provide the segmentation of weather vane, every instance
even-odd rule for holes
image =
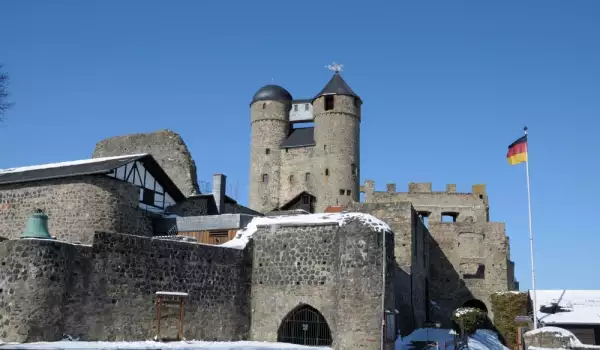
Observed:
[[[331,71],[338,73],[342,71],[343,70],[343,66],[342,64],[338,64],[334,62],[331,64],[324,67],[328,68]]]

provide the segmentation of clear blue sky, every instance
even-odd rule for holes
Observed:
[[[505,158],[507,145],[522,135],[523,125],[529,125],[533,220],[538,288],[600,289],[600,280],[592,277],[600,264],[600,230],[590,220],[600,213],[599,159],[600,141],[600,1],[513,0],[493,1],[305,1],[294,3],[282,1],[0,1],[0,61],[11,76],[12,100],[16,103],[0,131],[0,168],[89,158],[96,141],[109,136],[168,128],[180,133],[192,151],[200,180],[210,181],[213,172],[223,172],[238,189],[238,199],[246,204],[249,155],[249,102],[255,90],[272,81],[287,88],[296,98],[313,97],[331,77],[324,66],[334,61],[345,65],[344,78],[364,101],[361,142],[362,179],[374,179],[379,190],[392,181],[403,191],[410,181],[432,181],[435,190],[443,190],[446,183],[457,183],[459,191],[469,191],[473,183],[486,183],[491,203],[491,220],[505,222],[517,275],[523,289],[531,286],[525,172],[524,165],[509,167]]]

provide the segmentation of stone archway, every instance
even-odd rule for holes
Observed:
[[[487,307],[483,301],[476,299],[472,299],[467,301],[463,304],[463,307],[474,308],[484,311],[486,313],[488,313],[488,311]]]
[[[318,346],[331,346],[333,341],[330,328],[324,316],[316,309],[308,305],[304,304],[297,307],[290,312],[282,321],[279,327],[277,341],[301,345]]]

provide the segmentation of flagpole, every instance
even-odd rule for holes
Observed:
[[[532,284],[533,298],[532,297],[533,305],[533,317],[534,329],[538,329],[537,310],[537,300],[535,282],[534,255],[533,242],[532,221],[531,202],[530,187],[529,164],[529,152],[528,148],[529,144],[529,140],[527,140],[527,149],[526,172],[528,203],[529,229],[529,233],[531,265]],[[528,128],[525,125],[524,130],[526,136]]]

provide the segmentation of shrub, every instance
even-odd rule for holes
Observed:
[[[453,312],[452,319],[454,323],[454,327],[457,332],[461,331],[461,326],[465,328],[462,330],[466,335],[470,335],[474,333],[479,329],[491,329],[491,324],[486,312],[476,308],[458,308]]]
[[[496,293],[491,295],[491,300],[492,310],[494,314],[494,324],[501,337],[500,338],[507,347],[512,348],[516,345],[517,327],[526,325],[515,321],[515,316],[521,316],[528,315],[528,305],[529,297],[527,292],[505,292],[503,293]]]

